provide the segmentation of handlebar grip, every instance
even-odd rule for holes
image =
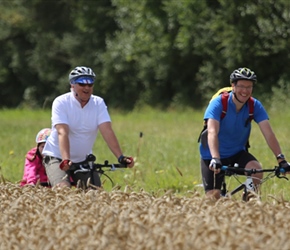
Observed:
[[[116,168],[127,168],[127,164],[110,164],[112,165]]]

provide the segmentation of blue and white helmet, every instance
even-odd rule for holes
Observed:
[[[95,80],[96,75],[95,74],[91,68],[83,66],[78,66],[70,72],[69,76],[69,80],[70,84],[80,83],[81,84],[93,84]]]

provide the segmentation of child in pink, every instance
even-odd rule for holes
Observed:
[[[25,159],[24,172],[22,180],[20,184],[22,186],[29,184],[27,185],[35,185],[39,181],[41,185],[45,186],[49,186],[49,183],[48,178],[46,174],[45,168],[42,162],[43,155],[42,154],[43,149],[47,139],[51,133],[51,129],[47,128],[45,128],[38,132],[36,139],[37,146],[29,151],[28,152]]]

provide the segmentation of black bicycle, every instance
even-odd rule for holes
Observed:
[[[221,195],[225,197],[229,197],[235,194],[240,191],[243,191],[242,200],[247,202],[249,198],[249,194],[255,192],[255,188],[253,183],[253,179],[252,175],[258,173],[268,173],[268,175],[262,179],[260,185],[269,179],[274,177],[281,178],[288,180],[288,179],[285,175],[284,177],[285,171],[285,169],[277,166],[271,169],[250,169],[235,167],[226,166],[222,166],[221,170],[224,171],[224,179],[222,184]],[[228,192],[225,177],[228,176],[233,176],[240,184],[239,186],[235,188],[231,191],[229,191]],[[246,177],[245,181],[241,182],[237,177],[241,175],[245,175]]]
[[[114,171],[118,169],[122,169],[127,168],[127,165],[121,164],[119,163],[115,164],[111,164],[106,160],[103,164],[95,163],[96,158],[93,154],[89,154],[84,162],[76,164],[73,164],[67,172],[71,181],[71,185],[79,188],[86,189],[90,188],[95,189],[102,187],[105,180],[109,180],[113,188],[114,187],[114,183],[111,177],[104,172],[110,171]],[[102,176],[105,176],[104,182],[102,183]]]

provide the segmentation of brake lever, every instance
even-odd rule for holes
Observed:
[[[287,177],[284,175],[281,176],[280,174],[282,173],[285,174],[285,170],[283,168],[283,171],[281,171],[281,167],[277,167],[276,170],[275,174],[278,178],[282,179],[281,178],[288,180],[286,181],[289,181],[288,177]]]
[[[279,178],[283,178],[287,180],[288,181],[289,181],[288,177],[284,176],[280,176],[281,175],[277,176]]]

